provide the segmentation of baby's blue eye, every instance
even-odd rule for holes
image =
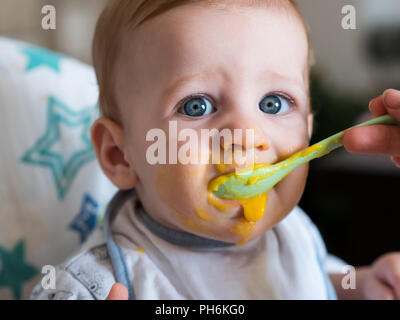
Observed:
[[[286,98],[278,96],[279,95],[270,95],[266,97],[259,103],[259,106],[260,110],[268,114],[273,114],[284,113],[290,110],[290,107],[289,102]]]
[[[196,97],[188,100],[184,103],[183,108],[178,109],[178,112],[185,114],[191,117],[199,117],[210,114],[210,113],[214,112],[214,108],[212,104],[207,98],[203,97]]]

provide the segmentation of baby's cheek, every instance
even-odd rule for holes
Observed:
[[[304,190],[308,173],[308,164],[304,164],[292,171],[288,176],[275,186],[275,189],[281,200],[281,205],[286,208],[291,208],[295,206],[300,200]]]
[[[309,142],[308,137],[305,133],[301,134],[301,132],[295,133],[297,132],[293,132],[293,133],[286,135],[285,139],[280,142],[276,144],[277,153],[279,160],[280,161],[284,160],[288,158],[297,152],[309,146]]]
[[[195,208],[200,207],[200,200],[204,197],[206,197],[206,190],[201,187],[201,182],[204,178],[204,168],[201,166],[192,166],[168,165],[160,168],[157,174],[156,181],[156,189],[159,198],[170,211],[174,213],[179,212],[186,216],[194,218],[196,215]]]
[[[180,207],[184,201],[184,200],[188,198],[187,190],[181,187],[183,178],[177,174],[176,169],[176,165],[165,165],[160,168],[157,173],[156,180],[156,188],[159,199],[169,208],[174,211],[182,209]]]
[[[279,158],[282,160],[287,158],[296,152],[301,150],[309,145],[309,140],[307,124],[306,117],[299,115],[291,119],[284,123],[286,124],[275,128],[276,130],[270,132],[271,142],[275,148],[276,151]]]

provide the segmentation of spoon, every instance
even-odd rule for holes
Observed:
[[[218,197],[228,199],[245,199],[253,197],[269,190],[282,179],[297,167],[316,158],[321,157],[342,146],[342,138],[346,130],[344,130],[294,154],[287,159],[273,165],[265,164],[257,164],[253,167],[243,169],[224,175],[217,177],[210,181],[208,188],[212,193]],[[349,128],[379,124],[394,125],[400,125],[391,115],[385,115]]]

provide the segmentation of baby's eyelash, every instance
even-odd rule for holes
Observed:
[[[186,97],[179,102],[178,105],[182,105],[182,106],[188,101],[193,98],[197,98],[199,97],[206,98],[211,101],[214,102],[214,100],[206,94],[202,93],[197,93],[199,94],[192,94]]]
[[[280,97],[285,98],[291,105],[295,106],[296,104],[295,100],[288,95],[282,92],[273,92],[265,96],[276,95]]]

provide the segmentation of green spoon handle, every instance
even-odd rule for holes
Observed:
[[[289,158],[273,166],[277,169],[282,170],[281,177],[282,178],[292,171],[295,168],[316,158],[321,157],[342,146],[343,146],[342,137],[347,130],[357,127],[374,125],[378,124],[395,125],[400,125],[391,115],[385,115],[362,123],[349,128],[333,135],[293,155]],[[248,174],[249,177],[253,176],[260,180],[269,176],[272,168],[261,168],[253,171]]]
[[[400,125],[400,123],[394,119],[391,115],[383,115],[385,116],[378,117],[362,123],[351,127],[338,133],[331,136],[323,140],[318,143],[320,145],[327,146],[324,148],[322,148],[316,152],[311,154],[314,155],[309,159],[304,159],[306,162],[315,158],[320,157],[333,150],[339,147],[343,146],[342,140],[344,133],[350,129],[357,127],[369,126],[374,125],[380,124],[385,125]]]

